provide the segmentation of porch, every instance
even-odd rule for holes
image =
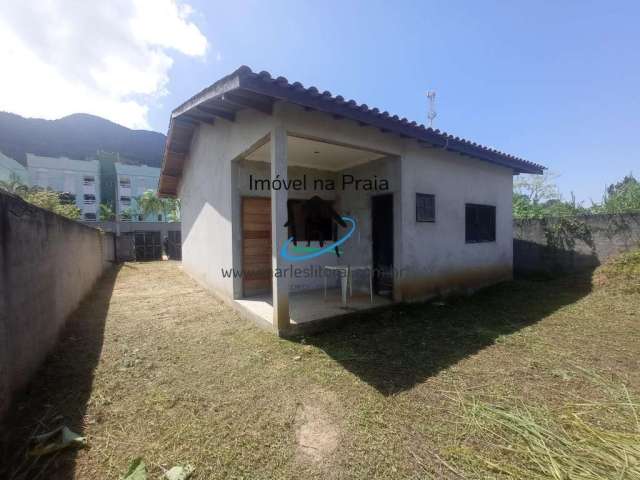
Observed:
[[[296,334],[307,333],[328,327],[332,324],[345,320],[347,316],[366,310],[377,309],[389,306],[394,302],[390,297],[374,294],[372,298],[365,292],[359,291],[354,293],[348,300],[346,304],[342,301],[341,289],[328,289],[325,297],[324,290],[314,289],[289,293],[289,334]],[[273,302],[271,294],[264,294],[247,298],[239,299],[235,301],[247,316],[263,324],[271,324],[273,317]]]
[[[393,213],[399,205],[399,162],[397,156],[352,145],[339,144],[326,139],[302,137],[275,127],[269,137],[258,142],[232,163],[232,177],[237,188],[234,198],[234,264],[243,274],[234,280],[234,305],[245,315],[286,335],[321,329],[351,314],[393,304],[394,288],[392,279],[395,238],[399,233],[398,223],[401,218]],[[312,235],[305,231],[302,205],[314,198],[333,213],[327,224]],[[275,274],[293,269],[311,269],[314,274],[290,277]],[[351,271],[350,284],[338,275],[324,275],[328,272],[337,273]],[[350,225],[339,225],[340,219],[349,219]]]

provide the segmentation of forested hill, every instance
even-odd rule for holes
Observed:
[[[8,112],[0,112],[0,151],[26,166],[26,153],[55,157],[64,156],[75,159],[84,159],[95,154],[98,149],[110,152],[118,152],[122,156],[135,163],[156,167],[160,167],[166,136],[160,133],[144,130],[133,130],[97,116],[78,113],[54,120],[27,118]]]

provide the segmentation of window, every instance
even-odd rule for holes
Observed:
[[[435,222],[435,195],[429,194],[416,193],[416,222]]]
[[[142,221],[144,220],[143,215],[138,215],[138,221]]]
[[[129,206],[131,203],[131,198],[127,196],[121,196],[120,198],[120,202],[122,206]]]
[[[129,177],[120,177],[119,183],[121,188],[125,188],[130,189],[131,187],[131,181]]]
[[[87,204],[94,204],[96,201],[95,195],[91,194],[84,194],[84,203]]]
[[[95,182],[95,177],[91,176],[84,176],[83,180],[83,184],[89,186],[89,185],[93,185]]]
[[[96,219],[96,214],[94,213],[85,213],[84,215],[84,219],[86,220],[95,221]]]
[[[287,205],[288,215],[288,219],[292,220],[292,224],[288,225],[288,237],[295,236],[296,241],[335,241],[337,237],[337,226],[330,217],[328,218],[318,215],[313,218],[305,218],[305,213],[303,209],[304,200],[288,200]],[[331,202],[326,203],[331,204]]]
[[[162,222],[162,214],[158,214],[157,219],[158,222]]]
[[[466,204],[465,219],[466,226],[465,233],[467,243],[494,242],[496,238],[496,207],[488,205]]]

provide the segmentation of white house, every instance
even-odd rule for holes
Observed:
[[[185,102],[172,112],[159,186],[160,195],[179,196],[182,202],[182,250],[184,271],[239,310],[282,335],[318,328],[346,313],[402,301],[416,301],[457,289],[472,289],[512,278],[512,176],[521,173],[542,173],[542,166],[450,135],[310,87],[241,67]]]
[[[75,198],[76,205],[81,211],[81,218],[86,221],[93,221],[98,220],[100,200],[100,168],[98,160],[76,160],[65,157],[47,157],[27,153],[27,167],[32,185],[72,194]]]

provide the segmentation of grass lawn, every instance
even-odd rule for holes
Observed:
[[[364,315],[339,329],[294,341],[279,339],[240,318],[187,277],[175,262],[125,264],[106,277],[70,320],[60,344],[14,407],[4,437],[0,479],[118,479],[134,457],[143,457],[151,478],[161,478],[165,468],[188,463],[195,467],[194,479],[241,478],[382,478],[518,478],[525,472],[545,472],[527,453],[533,451],[526,434],[546,448],[575,452],[581,438],[567,448],[559,437],[577,435],[576,418],[601,437],[629,464],[616,478],[638,478],[640,428],[634,411],[640,392],[640,288],[636,288],[639,271],[631,269],[622,280],[609,271],[549,280],[519,280],[489,288],[470,297],[449,300],[444,304],[401,305],[374,315]],[[24,461],[25,440],[62,422],[88,438],[89,448]],[[555,478],[608,478],[596,471],[594,476],[574,474]],[[615,450],[621,442],[629,442],[630,448]]]

